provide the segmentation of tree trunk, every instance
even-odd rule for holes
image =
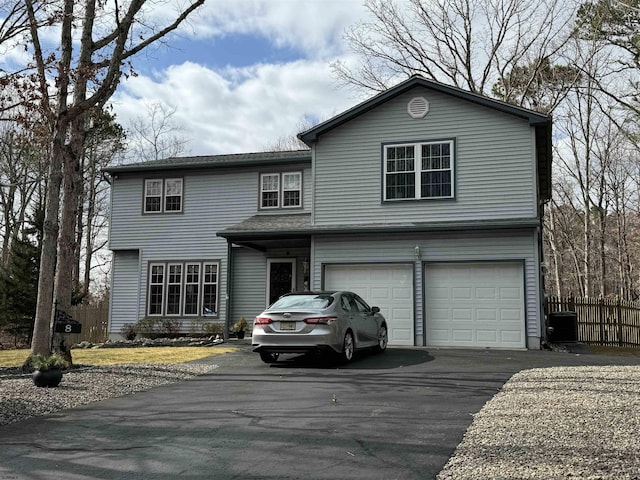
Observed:
[[[87,197],[86,228],[85,247],[84,276],[83,288],[82,292],[85,297],[89,294],[90,279],[93,251],[93,225],[95,213],[96,189],[95,179],[96,171],[96,163],[92,157],[89,164],[89,171],[87,176],[89,189]]]
[[[607,275],[606,252],[606,214],[604,211],[600,211],[599,214],[600,230],[599,234],[600,238],[599,237],[600,273],[601,280],[600,289],[600,296],[604,298],[607,294]]]
[[[556,235],[555,206],[551,205],[548,210],[549,226],[550,227],[547,231],[547,238],[551,251],[553,264],[554,274],[555,291],[557,296],[562,296],[561,281],[561,258],[558,251]]]
[[[60,201],[60,192],[62,181],[62,160],[66,154],[65,142],[66,130],[66,122],[59,120],[56,124],[56,129],[53,137],[52,148],[49,155],[49,164],[46,194],[45,213],[39,274],[37,302],[33,336],[31,350],[31,354],[48,354],[51,350],[51,338],[53,315],[52,305],[56,264],[56,254],[59,225],[58,220]]]

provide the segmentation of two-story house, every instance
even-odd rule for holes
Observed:
[[[112,204],[109,246],[114,253],[109,333],[116,338],[122,325],[149,316],[180,319],[185,326],[198,317],[230,324],[242,316],[250,320],[281,294],[295,290],[352,290],[381,309],[389,324],[389,344],[456,347],[539,348],[543,335],[541,221],[544,203],[550,198],[552,118],[416,76],[299,135],[311,150],[177,158],[108,168],[112,181]]]

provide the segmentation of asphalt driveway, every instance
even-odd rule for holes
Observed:
[[[189,381],[9,425],[0,428],[0,479],[173,479],[177,477],[197,479],[434,479],[458,445],[472,418],[514,373],[527,368],[568,365],[640,364],[640,359],[537,351],[523,352],[464,350],[390,349],[383,355],[362,355],[346,367],[336,367],[321,361],[292,360],[266,366],[246,346],[240,352],[202,360],[220,365],[214,372]]]

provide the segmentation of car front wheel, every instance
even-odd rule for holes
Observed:
[[[264,352],[260,352],[260,357],[263,362],[268,363],[273,363],[277,362],[279,355],[278,353]]]
[[[355,343],[353,335],[349,330],[345,335],[344,340],[342,353],[341,360],[346,363],[351,361],[353,358],[355,350]]]
[[[374,348],[375,352],[381,353],[385,351],[388,343],[388,333],[386,325],[382,325],[379,332],[378,339],[378,343]]]

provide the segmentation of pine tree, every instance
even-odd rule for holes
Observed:
[[[14,337],[14,343],[22,342],[29,342],[33,328],[36,305],[37,294],[38,272],[40,257],[38,246],[33,244],[29,238],[15,239],[12,244],[10,257],[7,267],[0,272],[0,329]]]

